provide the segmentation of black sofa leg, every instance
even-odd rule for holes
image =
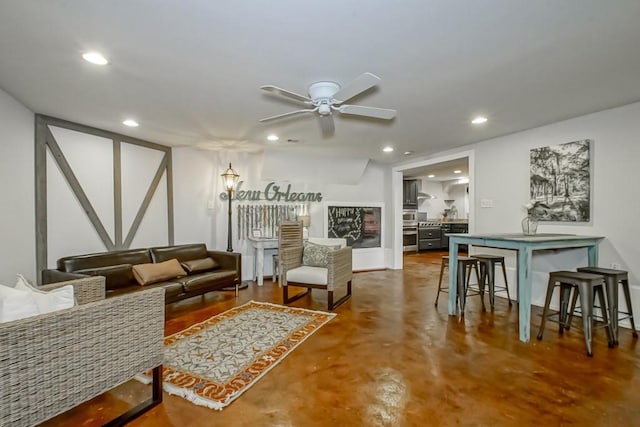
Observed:
[[[162,402],[162,364],[152,369],[153,376],[152,387],[152,398],[140,404],[114,419],[104,425],[104,427],[118,427],[126,425],[128,423]]]

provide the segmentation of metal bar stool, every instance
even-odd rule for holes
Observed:
[[[628,272],[621,270],[596,267],[581,267],[576,270],[583,272],[604,275],[607,290],[609,317],[611,321],[612,332],[615,344],[618,345],[618,332],[619,334],[618,324],[620,320],[629,319],[631,326],[634,338],[639,337],[635,326],[628,280]],[[618,306],[618,284],[622,287],[626,302],[627,312],[619,311]],[[569,324],[571,323],[577,299],[577,295],[574,295],[569,315]]]
[[[566,271],[550,272],[543,314],[537,339],[542,340],[546,319],[558,315],[559,332],[561,336],[568,323],[568,307],[572,289],[579,294],[583,313],[583,330],[588,356],[592,356],[592,339],[594,298],[596,293],[602,307],[606,307],[606,300],[604,294],[604,276],[590,273]],[[550,313],[550,305],[554,289],[560,285],[560,311],[555,313]],[[611,349],[614,345],[611,327],[605,308],[602,313],[607,332],[608,345]]]
[[[483,282],[481,282],[478,267],[478,260],[472,257],[458,256],[458,268],[457,287],[458,297],[461,313],[463,315],[466,302],[466,298],[469,286],[469,283],[472,270],[475,270],[476,278],[480,291],[475,293],[481,295],[482,305],[483,311],[486,311],[483,298],[484,290]],[[442,256],[441,267],[439,279],[437,296],[435,302],[435,306],[437,306],[440,292],[448,292],[448,281],[443,288],[442,283],[444,269],[449,267],[449,256]]]
[[[494,310],[495,293],[498,291],[506,291],[509,306],[513,305],[510,298],[504,257],[495,255],[483,254],[474,254],[473,258],[479,259],[481,281],[483,285],[488,284],[491,309]],[[496,263],[501,265],[505,286],[495,286],[495,275]]]

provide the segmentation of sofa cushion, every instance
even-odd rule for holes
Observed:
[[[309,266],[301,266],[287,271],[286,276],[287,282],[312,284],[315,285],[327,285],[328,279],[328,268]]]
[[[145,285],[144,288],[137,284],[130,286],[107,291],[106,297],[111,297],[125,294],[146,289],[160,287],[165,289],[165,295],[167,300],[173,299],[184,293],[184,289],[182,283],[173,281],[166,281],[164,282],[158,282],[153,284]]]
[[[85,274],[93,276],[105,276],[105,286],[107,290],[117,289],[130,286],[136,283],[133,273],[132,266],[131,264],[121,264],[117,265],[84,269],[74,271],[74,273]]]
[[[172,259],[164,262],[134,265],[132,269],[134,277],[139,284],[144,286],[150,284],[180,277],[186,276],[187,273],[183,270],[177,259]]]
[[[149,250],[153,263],[163,262],[174,258],[181,262],[191,260],[202,259],[208,256],[205,244],[190,244],[186,245],[182,245],[150,248]]]
[[[25,290],[16,289],[13,287],[4,285],[0,285],[0,322],[8,322],[25,318],[39,314],[39,309],[31,293]]]
[[[59,270],[67,272],[73,272],[77,270],[88,269],[125,264],[142,264],[152,262],[148,249],[134,249],[127,250],[107,252],[73,256],[61,258],[57,261],[57,266]]]
[[[74,290],[73,285],[67,285],[48,291],[43,291],[38,289],[33,286],[19,273],[15,289],[26,291],[30,293],[38,308],[38,314],[43,314],[64,309],[73,307],[75,305]]]
[[[309,242],[305,242],[303,252],[303,257],[302,264],[306,266],[319,267],[327,267],[328,263],[328,255],[330,251],[341,248],[338,246],[332,246],[320,245]]]
[[[187,261],[182,262],[181,265],[189,274],[201,272],[210,271],[220,268],[219,264],[216,261],[209,257],[200,259]]]
[[[213,289],[224,286],[228,286],[234,283],[237,276],[236,275],[235,271],[229,270],[214,270],[214,271],[196,274],[185,277],[181,281],[183,284],[185,292],[189,293],[196,292],[209,288]]]

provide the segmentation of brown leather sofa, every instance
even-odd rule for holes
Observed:
[[[204,244],[183,245],[135,249],[71,256],[62,258],[57,261],[57,269],[47,269],[42,272],[42,280],[44,284],[90,276],[104,276],[106,280],[106,297],[152,288],[161,287],[165,289],[165,303],[170,303],[224,288],[235,287],[236,295],[241,281],[241,254],[208,250]],[[181,263],[208,258],[213,259],[217,265],[204,271],[190,272],[185,276],[143,286],[136,281],[133,272],[133,264],[159,263],[176,258]]]

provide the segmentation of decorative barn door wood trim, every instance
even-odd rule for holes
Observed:
[[[39,272],[47,268],[48,247],[47,180],[47,150],[59,168],[64,178],[107,251],[125,249],[129,248],[136,234],[163,177],[166,176],[167,241],[169,245],[174,244],[173,185],[171,168],[172,164],[172,152],[170,147],[83,125],[39,114],[35,118],[35,197],[36,223],[36,267]],[[52,126],[107,139],[113,144],[113,236],[110,236],[101,218],[89,199],[81,183],[51,130]],[[162,152],[163,156],[128,231],[124,230],[123,221],[123,191],[122,144],[130,144]]]

